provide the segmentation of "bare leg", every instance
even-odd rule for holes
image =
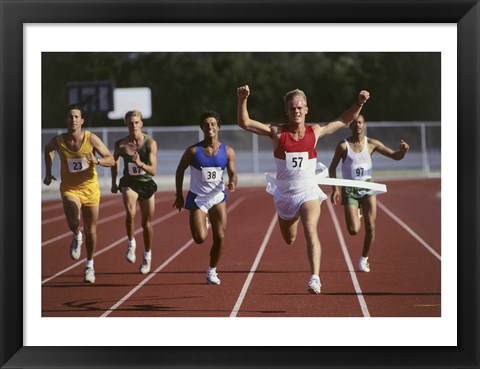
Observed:
[[[84,223],[84,229],[86,237],[87,260],[93,260],[96,247],[97,237],[96,229],[99,212],[99,205],[87,207],[86,206],[82,207],[82,211]]]
[[[144,243],[145,251],[148,252],[151,250],[153,238],[153,228],[151,222],[154,215],[155,205],[155,196],[151,196],[150,199],[139,201],[142,218],[142,222]]]
[[[362,208],[365,221],[365,233],[364,244],[362,254],[363,257],[368,257],[370,249],[374,242],[375,238],[375,232],[376,210],[376,196],[371,196],[363,200],[362,204]]]
[[[67,223],[70,229],[73,233],[77,235],[80,231],[80,218],[81,204],[79,199],[75,197],[67,196],[62,198],[64,211]]]
[[[192,236],[195,242],[199,244],[203,243],[206,239],[208,235],[208,231],[206,223],[207,213],[201,210],[195,205],[190,209],[189,222]]]
[[[361,224],[358,213],[359,208],[355,205],[344,205],[345,220],[346,220],[347,229],[350,235],[356,235],[358,234],[360,230]]]
[[[127,187],[122,187],[122,196],[126,212],[125,224],[127,236],[129,240],[133,240],[134,236],[135,221],[136,211],[136,205],[138,197],[137,193]]]
[[[320,202],[319,198],[314,200],[308,201],[303,204],[300,209],[300,214],[307,243],[307,253],[310,264],[312,275],[319,275],[320,271],[321,253],[321,245],[318,237],[317,228],[321,210],[320,209]]]
[[[300,218],[297,218],[289,220],[282,219],[279,215],[278,220],[282,236],[284,240],[287,244],[292,245],[296,239],[298,223]]]
[[[210,267],[214,269],[217,265],[222,254],[223,254],[225,233],[227,225],[227,219],[226,204],[227,203],[223,202],[212,207],[209,212],[210,220],[212,226],[213,240],[213,244],[210,253]]]

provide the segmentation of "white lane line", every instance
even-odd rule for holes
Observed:
[[[194,242],[192,238],[182,246],[156,269],[152,272],[138,284],[116,303],[102,314],[100,317],[107,317],[126,301],[142,287],[162,270],[176,258],[182,253]],[[237,200],[227,209],[227,213],[231,212],[234,209],[245,199],[242,197]]]
[[[84,263],[85,259],[75,263],[61,271],[50,277],[42,281],[42,284],[46,283],[57,277],[74,268]],[[95,257],[102,254],[107,251],[121,243],[126,242],[128,238],[124,236],[111,244],[95,253]],[[178,213],[178,210],[174,210],[159,218],[152,222],[152,226],[157,224],[173,216]],[[140,227],[141,228],[136,229],[134,233],[136,235],[142,232],[144,228]]]
[[[326,202],[334,224],[344,257],[347,264],[348,268],[359,302],[364,317],[370,317],[370,314],[356,275],[342,232],[336,215],[331,203],[328,199]]]
[[[411,235],[418,241],[433,255],[439,260],[441,260],[441,256],[426,242],[415,232],[405,223],[392,212],[384,205],[378,201],[377,202],[378,206],[393,219],[398,223]]]
[[[173,254],[162,264],[145,278],[116,303],[102,314],[100,317],[107,317],[126,301],[135,293],[142,287],[151,279],[184,251],[193,243],[193,239],[191,239],[186,243],[178,250]]]
[[[277,213],[275,212],[258,252],[248,275],[238,298],[230,315],[230,317],[236,317],[240,309],[242,303],[248,290],[250,284],[256,271],[262,256],[270,238],[274,227],[276,223],[277,219]]]

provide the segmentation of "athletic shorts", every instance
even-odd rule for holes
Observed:
[[[353,205],[359,207],[361,206],[363,200],[369,197],[374,195],[368,193],[368,189],[359,188],[355,187],[350,187],[344,186],[346,187],[342,187],[342,205]]]
[[[120,189],[124,188],[128,188],[137,193],[138,195],[138,200],[141,201],[149,199],[157,190],[157,186],[153,178],[148,181],[137,181],[131,180],[126,177],[121,177],[119,185]]]
[[[277,188],[274,193],[274,203],[279,217],[285,220],[291,220],[300,217],[300,209],[304,202],[311,201],[311,200],[320,199],[320,203],[327,199],[327,195],[317,186],[319,185],[314,185],[299,193],[295,194],[282,194],[277,186]]]
[[[60,185],[60,192],[62,197],[66,197],[69,196],[77,198],[83,206],[98,206],[100,202],[100,188],[97,180],[89,185],[80,187],[76,186],[72,186]]]
[[[225,191],[219,192],[215,194],[211,195],[203,196],[199,196],[193,192],[189,191],[185,203],[185,208],[191,210],[195,204],[200,210],[206,213],[210,210],[213,206],[226,201],[227,199],[227,195]]]

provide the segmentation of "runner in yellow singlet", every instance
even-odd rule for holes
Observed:
[[[98,136],[91,132],[82,130],[84,120],[81,106],[73,104],[67,107],[66,116],[67,132],[52,138],[49,143],[45,146],[44,155],[46,170],[44,184],[48,186],[55,178],[52,174],[52,167],[55,151],[59,153],[61,179],[60,190],[65,214],[68,225],[73,234],[70,249],[70,257],[77,261],[80,257],[83,238],[80,228],[80,212],[83,218],[87,255],[85,269],[84,282],[95,283],[95,274],[93,261],[97,238],[96,227],[99,212],[100,192],[96,167],[98,165],[109,167],[115,164],[114,158],[108,149]],[[99,153],[100,159],[95,155]]]

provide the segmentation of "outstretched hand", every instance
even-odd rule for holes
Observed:
[[[409,149],[409,145],[404,140],[400,140],[399,148],[402,153],[406,153]]]
[[[179,212],[181,211],[184,205],[184,200],[183,195],[176,195],[175,200],[175,201],[172,206],[173,207],[177,208]]]
[[[247,99],[250,94],[250,90],[248,85],[243,85],[245,86],[238,87],[237,90],[237,98],[240,100]]]
[[[236,188],[236,186],[235,182],[231,181],[233,182],[229,182],[227,185],[227,187],[230,192],[234,192]]]
[[[97,159],[93,152],[84,152],[84,154],[89,164],[90,165],[92,166],[97,164]]]
[[[52,180],[58,180],[52,175],[47,175],[44,179],[43,183],[48,186],[49,185],[51,184]]]
[[[370,93],[368,91],[364,90],[363,90],[361,91],[360,91],[358,99],[358,105],[363,106],[363,104],[365,104],[370,97]]]
[[[332,192],[331,197],[331,202],[335,205],[339,202],[340,196],[340,190],[336,189]]]

